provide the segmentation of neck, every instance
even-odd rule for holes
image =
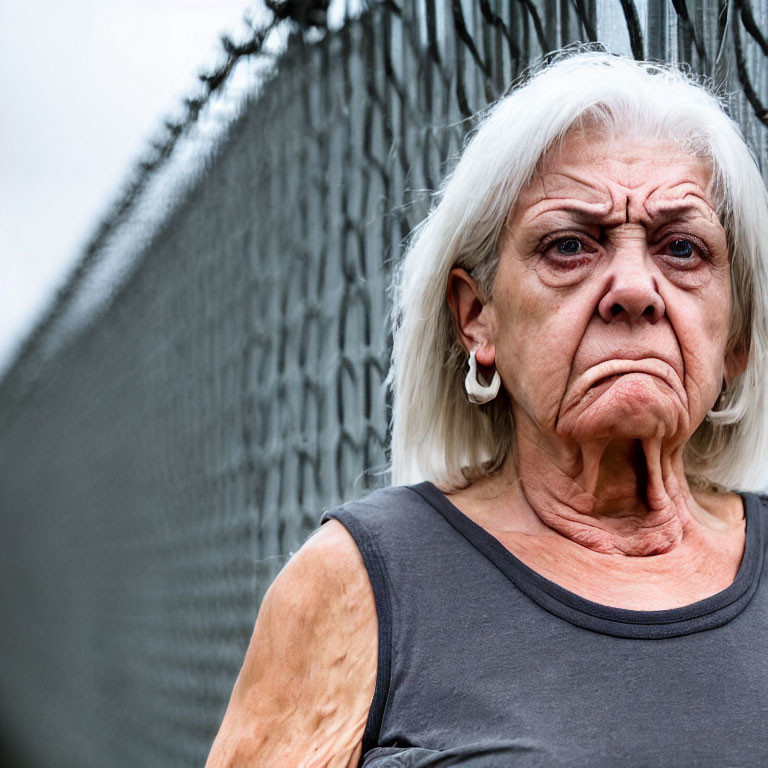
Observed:
[[[692,520],[693,498],[688,488],[682,461],[682,447],[668,449],[660,439],[603,439],[569,446],[559,440],[543,441],[540,433],[532,434],[518,421],[516,433],[516,450],[504,469],[505,475],[514,475],[526,506],[548,527],[578,544],[596,552],[640,556],[663,554],[678,546]]]

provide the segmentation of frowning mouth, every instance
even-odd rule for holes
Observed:
[[[588,394],[599,395],[611,386],[615,382],[624,376],[634,374],[642,374],[655,377],[672,389],[684,400],[686,399],[680,375],[671,364],[659,358],[648,357],[639,360],[623,359],[612,359],[597,364],[591,367],[578,377],[575,389],[578,397]]]

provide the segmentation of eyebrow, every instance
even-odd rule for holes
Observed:
[[[563,214],[570,215],[578,224],[597,226],[603,226],[606,219],[613,214],[617,214],[615,218],[619,220],[618,211],[612,210],[607,214],[605,204],[595,203],[573,204],[568,203],[562,206],[554,206],[535,214],[531,219],[526,220],[524,215],[521,224],[529,225],[544,216]],[[703,198],[693,195],[694,199],[700,202],[695,203],[685,199],[675,202],[660,203],[658,207],[644,224],[649,224],[653,229],[662,226],[677,218],[692,214],[710,220],[709,212],[717,219],[716,211]],[[626,211],[621,211],[622,216],[621,223],[626,222]],[[555,201],[551,197],[538,202]]]
[[[711,207],[709,203],[699,196],[691,196],[699,202],[697,204],[684,200],[674,203],[660,204],[653,214],[653,225],[663,225],[674,219],[692,213],[709,220],[712,217],[719,222],[719,218],[715,209]]]
[[[535,203],[534,207],[549,203],[554,205],[536,213],[530,218],[526,215],[531,211],[530,207],[522,213],[521,223],[530,224],[544,216],[568,214],[579,223],[586,224],[595,224],[606,219],[613,211],[607,210],[608,206],[600,203],[564,204],[560,206],[554,204],[557,198],[546,198]]]

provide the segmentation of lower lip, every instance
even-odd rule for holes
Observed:
[[[623,374],[615,374],[601,379],[591,386],[589,390],[596,391],[601,391],[611,386],[615,381],[621,377],[627,374],[621,373]]]
[[[590,390],[594,392],[600,393],[606,390],[618,380],[629,375],[636,375],[649,376],[658,379],[658,376],[647,371],[637,370],[628,370],[602,378],[590,387]]]

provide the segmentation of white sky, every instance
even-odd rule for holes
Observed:
[[[242,14],[255,4],[239,0],[3,0],[0,4],[0,377],[23,340],[79,258],[81,250],[120,189],[135,162],[165,115],[178,112],[179,99],[196,91],[196,73],[216,63],[220,32],[243,30]]]

